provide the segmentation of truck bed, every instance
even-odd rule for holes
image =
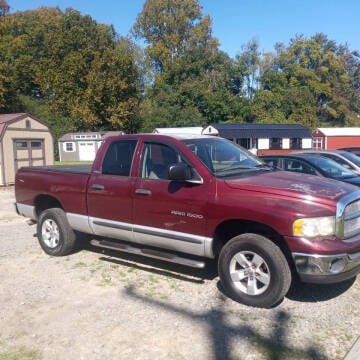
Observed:
[[[23,169],[30,169],[36,171],[42,171],[59,172],[64,173],[83,174],[90,175],[91,173],[92,164],[86,164],[84,165],[57,165],[41,166],[27,167],[23,167]]]

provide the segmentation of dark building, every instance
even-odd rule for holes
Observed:
[[[312,134],[310,129],[302,125],[292,124],[212,124],[212,126],[218,130],[220,136],[230,140],[259,155],[278,153],[286,153],[297,150],[304,149],[312,149]]]

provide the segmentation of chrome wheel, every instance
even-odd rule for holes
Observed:
[[[60,234],[58,226],[56,222],[52,219],[47,218],[44,222],[43,222],[41,230],[42,236],[42,238],[46,246],[50,248],[55,248],[59,245],[60,239]]]
[[[255,253],[250,251],[242,251],[235,254],[232,258],[229,265],[229,270],[231,279],[236,287],[242,292],[251,296],[262,294],[268,289],[270,282],[270,273],[268,265],[262,257]]]

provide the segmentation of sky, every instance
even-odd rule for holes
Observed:
[[[360,0],[230,0],[200,0],[203,15],[209,15],[212,20],[212,35],[218,39],[221,49],[233,58],[242,51],[242,46],[254,39],[258,40],[260,50],[265,52],[274,51],[274,46],[278,41],[288,45],[290,40],[298,35],[303,35],[308,38],[321,32],[327,35],[330,40],[334,40],[338,44],[347,44],[351,50],[360,50],[360,31],[358,26],[360,13]],[[145,0],[6,0],[10,8],[11,13],[18,11],[31,10],[42,6],[53,7],[57,6],[63,11],[69,7],[79,11],[83,15],[89,15],[97,22],[114,26],[116,32],[122,36],[128,36],[130,31],[143,7]]]

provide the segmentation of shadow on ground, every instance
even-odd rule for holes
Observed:
[[[351,288],[357,278],[353,278],[339,283],[333,284],[309,284],[303,283],[298,280],[294,281],[286,297],[293,301],[304,302],[315,302],[326,301],[341,295]]]
[[[127,296],[147,304],[157,307],[162,311],[173,313],[196,323],[201,327],[205,324],[207,328],[207,334],[211,342],[213,359],[218,360],[224,360],[239,359],[238,354],[232,354],[231,348],[234,341],[239,340],[245,341],[252,345],[256,346],[257,350],[262,354],[262,358],[271,360],[286,359],[326,359],[326,357],[317,347],[311,347],[297,348],[290,345],[287,336],[287,328],[291,319],[290,315],[284,311],[278,311],[274,312],[273,323],[271,327],[273,330],[271,336],[267,337],[262,335],[251,326],[247,325],[234,326],[229,324],[224,306],[227,299],[220,295],[220,305],[208,311],[202,312],[189,311],[189,310],[166,302],[147,297],[138,293],[135,286],[131,285],[124,290]]]
[[[103,255],[99,259],[102,261],[115,263],[123,266],[132,267],[142,271],[169,277],[185,281],[197,283],[202,283],[206,280],[214,280],[217,276],[217,269],[215,261],[208,260],[206,268],[202,269],[196,269],[159,260],[145,257],[138,255],[130,254],[96,247],[91,245],[87,239],[82,239],[79,250],[83,249]],[[307,284],[295,279],[286,297],[292,301],[303,302],[319,302],[328,300],[339,296],[347,291],[354,283],[356,278],[351,279],[340,283],[332,284]],[[220,292],[227,297],[226,291],[222,287],[219,281],[217,285]]]
[[[205,269],[197,269],[180,265],[143,256],[129,253],[96,247],[91,245],[87,239],[82,239],[79,246],[79,250],[85,250],[100,254],[99,260],[133,268],[155,274],[168,276],[176,279],[188,281],[196,283],[202,283],[206,280],[213,280],[217,275],[217,271],[215,262],[210,260],[207,263]]]

